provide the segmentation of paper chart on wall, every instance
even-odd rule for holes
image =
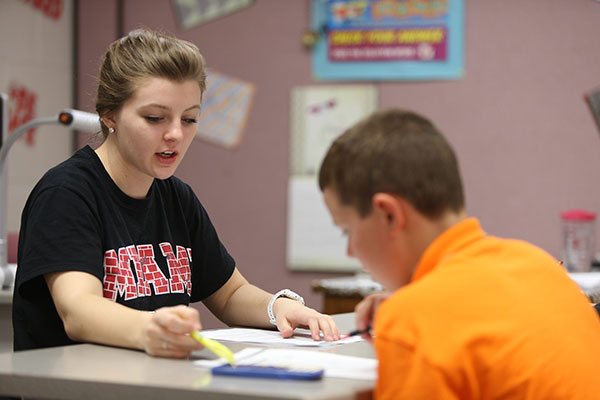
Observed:
[[[362,268],[357,260],[349,258],[346,254],[346,239],[342,234],[341,230],[334,225],[322,198],[321,192],[314,176],[291,176],[288,183],[288,225],[287,248],[287,262],[289,267],[293,269],[315,269],[349,271],[358,271]]]
[[[346,129],[375,110],[377,105],[377,88],[371,85],[321,85],[294,88],[292,92],[292,120],[291,173],[288,184],[287,243],[287,264],[289,268],[299,270],[358,271],[362,268],[357,261],[346,256],[346,241],[339,229],[335,227],[322,199],[322,195],[317,182],[317,174],[323,159],[332,142]]]
[[[307,86],[294,88],[292,92],[292,143],[291,154],[293,175],[314,175],[318,172],[321,162],[333,140],[349,127],[375,110],[377,105],[377,88],[372,85],[325,85],[321,86]]]

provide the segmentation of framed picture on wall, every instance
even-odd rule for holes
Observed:
[[[253,3],[253,0],[172,0],[172,1],[179,24],[183,29],[187,29],[227,15],[240,10],[249,6]]]

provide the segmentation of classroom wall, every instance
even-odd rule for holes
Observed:
[[[515,0],[467,0],[465,20],[465,76],[457,81],[378,83],[381,107],[400,107],[409,108],[429,116],[449,138],[458,153],[465,182],[468,213],[479,217],[485,229],[492,234],[529,240],[560,258],[560,211],[576,207],[599,211],[600,189],[597,178],[600,167],[600,136],[591,114],[582,98],[583,93],[600,85],[600,49],[595,39],[600,37],[600,3],[590,0],[530,0],[526,2]],[[287,183],[289,171],[290,91],[294,86],[313,84],[310,53],[301,46],[301,36],[309,23],[309,2],[302,0],[258,0],[249,8],[218,20],[187,30],[178,29],[171,2],[167,0],[87,0],[79,2],[79,40],[78,107],[92,111],[97,61],[108,43],[118,34],[142,26],[166,31],[198,44],[210,68],[256,84],[256,93],[242,146],[234,152],[199,141],[193,142],[177,174],[192,186],[210,214],[223,242],[236,259],[239,267],[249,280],[270,291],[288,287],[301,292],[312,307],[320,307],[321,297],[310,290],[311,280],[340,274],[289,271],[285,266]],[[122,7],[122,25],[118,25],[119,3]]]
[[[34,119],[52,117],[63,109],[72,107],[73,99],[71,87],[73,72],[72,64],[73,10],[73,1],[63,1],[61,8],[45,8],[31,2],[0,0],[0,91],[9,97],[8,130],[13,133],[17,128]],[[19,231],[22,210],[31,190],[47,169],[59,163],[71,154],[72,136],[67,128],[45,123],[24,134],[10,149],[3,168],[6,173],[6,192],[0,194],[6,214],[5,232],[15,233]]]

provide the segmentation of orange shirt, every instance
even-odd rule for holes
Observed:
[[[376,399],[442,400],[447,399],[545,399],[600,399],[600,319],[587,299],[556,260],[539,248],[525,242],[486,236],[476,219],[469,218],[452,227],[442,234],[426,249],[414,273],[411,283],[397,291],[378,308],[375,321],[375,346],[379,362],[379,376],[376,388]]]

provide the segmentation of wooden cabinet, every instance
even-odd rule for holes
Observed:
[[[371,293],[383,290],[381,285],[373,281],[367,276],[363,274],[347,277],[316,280],[312,282],[312,291],[323,293],[323,306],[321,312],[328,314],[333,314],[353,312],[356,305],[367,295]]]

